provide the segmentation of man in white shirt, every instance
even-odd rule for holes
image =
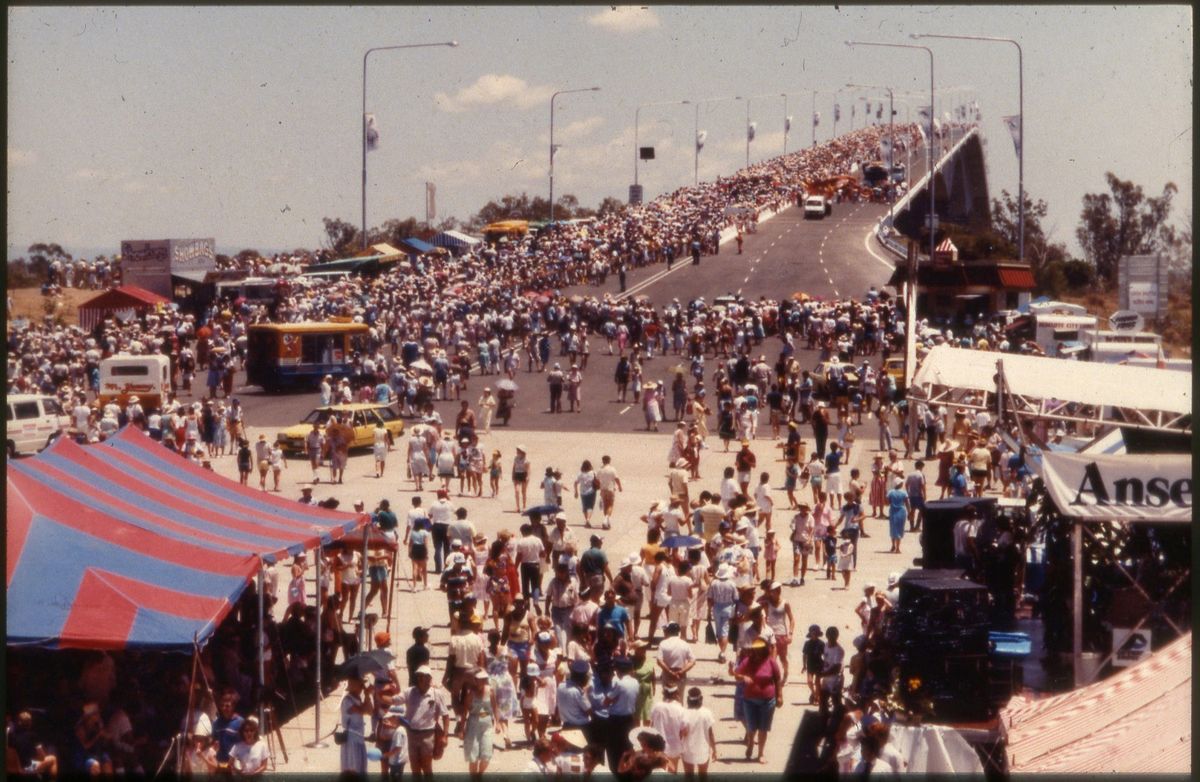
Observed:
[[[681,629],[679,623],[671,622],[664,629],[665,639],[660,643],[657,662],[658,667],[662,673],[662,679],[664,687],[670,685],[678,687],[685,686],[687,673],[695,666],[696,660],[690,644],[680,637]]]
[[[612,465],[610,456],[604,455],[602,459],[602,466],[596,473],[596,477],[599,483],[601,506],[603,517],[603,529],[611,529],[611,520],[615,505],[615,493],[623,489],[618,473]]]
[[[663,736],[665,744],[665,755],[677,764],[683,753],[683,738],[681,734],[685,724],[686,712],[679,699],[681,686],[677,684],[664,684],[662,692],[664,697],[652,707],[650,714],[650,725]]]
[[[522,593],[531,606],[537,607],[537,601],[541,596],[541,578],[540,567],[544,552],[544,547],[542,541],[534,532],[532,525],[528,524],[523,524],[520,529],[522,537],[515,542],[516,558],[516,563],[519,569]]]
[[[687,707],[684,712],[681,731],[682,756],[686,777],[691,778],[698,769],[702,777],[706,775],[708,764],[718,759],[714,731],[715,719],[711,711],[703,705],[703,697],[699,688],[691,687],[687,694]]]

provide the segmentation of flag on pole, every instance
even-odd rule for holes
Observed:
[[[785,133],[790,132],[792,124],[792,116],[785,116]]]
[[[871,103],[869,100],[865,101],[865,113],[869,115],[871,112]]]
[[[376,118],[374,114],[365,114],[365,130],[367,149],[372,151],[378,147],[379,138],[379,134],[376,123]]]
[[[1020,158],[1022,141],[1021,135],[1020,118],[1019,114],[1018,115],[1005,116],[1001,118],[1012,136],[1016,153]]]
[[[926,133],[925,129],[923,125],[917,124],[917,130],[921,138],[922,144],[928,144],[928,137]]]
[[[697,132],[696,141],[696,148],[697,152],[701,151],[703,148],[707,137],[707,133],[704,129]]]
[[[855,117],[856,113],[856,104],[852,102],[851,107],[851,117],[852,121]]]
[[[880,104],[877,108],[876,115],[876,119],[881,121],[882,117],[882,104]]]
[[[754,141],[756,132],[756,127],[757,123],[752,122],[748,124],[747,133],[747,137],[748,141]]]
[[[814,112],[813,114],[812,121],[813,127],[819,126],[820,122],[820,112]]]
[[[918,119],[923,125],[928,123],[932,114],[931,106],[922,106],[918,108]]]
[[[840,121],[841,117],[840,105],[835,103],[834,108],[834,123]]]
[[[981,113],[978,101],[974,101],[972,105],[972,109],[974,113],[976,122],[981,121]]]

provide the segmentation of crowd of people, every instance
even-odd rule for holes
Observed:
[[[405,443],[376,442],[377,473],[392,447],[404,450],[406,479],[440,488],[427,508],[417,495],[402,522],[385,501],[373,519],[409,557],[412,590],[429,587],[428,559],[446,598],[452,639],[436,686],[427,628],[415,628],[404,668],[351,684],[342,707],[343,764],[365,774],[368,742],[375,744],[387,773],[409,767],[417,777],[427,775],[450,733],[460,736],[471,773],[484,773],[496,739],[511,747],[510,723],[520,722],[538,774],[561,768],[588,778],[602,768],[638,779],[661,767],[703,777],[717,753],[711,712],[692,670],[702,643],[712,642],[734,688],[734,712],[745,728],[745,758],[761,760],[775,710],[789,687],[805,686],[828,720],[830,741],[849,768],[886,750],[881,694],[890,684],[873,652],[895,599],[895,578],[884,591],[867,584],[846,687],[837,627],[810,626],[796,660],[797,622],[776,572],[780,552],[792,552],[792,587],[821,576],[849,590],[868,516],[886,519],[893,552],[900,553],[905,532],[918,529],[926,490],[923,459],[903,467],[923,437],[943,495],[982,491],[998,481],[1019,492],[1028,471],[984,415],[950,421],[936,408],[918,410],[915,433],[885,360],[903,345],[904,314],[886,294],[846,300],[672,301],[656,309],[650,301],[611,296],[563,296],[556,291],[640,266],[720,251],[720,232],[738,222],[729,207],[776,208],[795,198],[807,180],[829,177],[877,154],[880,128],[868,128],[636,208],[459,256],[433,255],[375,278],[288,288],[272,308],[222,302],[196,316],[165,309],[125,323],[106,321],[92,333],[47,322],[9,332],[8,390],[59,394],[83,440],[98,441],[130,422],[196,461],[236,454],[244,483],[257,462],[262,489],[281,461],[249,444],[231,378],[243,360],[250,323],[351,317],[372,327],[345,393],[389,401],[420,420]],[[592,338],[619,357],[614,394],[643,408],[648,430],[669,419],[676,425],[667,459],[671,497],[642,512],[646,542],[639,550],[610,561],[601,532],[638,511],[616,514],[621,479],[608,455],[564,483],[562,467],[546,466],[541,507],[529,507],[530,455],[518,447],[506,471],[526,524],[488,539],[449,501],[454,477],[461,493],[482,494],[484,471],[496,498],[505,472],[502,453],[479,450],[476,431],[488,431],[495,405],[488,386],[474,408],[463,395],[473,366],[484,376],[546,372],[553,410],[557,374],[571,410],[588,398],[581,392]],[[296,690],[358,651],[358,635],[347,630],[360,588],[387,613],[388,560],[344,550],[321,552],[326,568],[315,598],[305,594],[310,562],[289,562],[288,612],[266,630],[275,648],[267,691]],[[204,649],[210,665],[212,737],[189,749],[221,764],[262,727],[245,719],[230,735],[215,729],[226,710],[261,699],[241,657],[255,644],[219,636]],[[119,352],[167,354],[179,392],[202,396],[190,406],[172,395],[160,410],[94,405],[99,359]],[[741,445],[719,486],[695,493],[700,460],[709,457],[710,422],[725,449]],[[785,503],[776,499],[753,451],[759,439],[783,439]],[[848,466],[865,415],[877,423],[879,447],[869,481]],[[560,512],[567,492],[580,503],[588,540],[578,539]],[[1004,349],[1002,335],[980,322],[967,338],[978,349]],[[462,409],[453,426],[444,425],[431,400],[460,398]],[[44,742],[23,740],[22,768],[45,763]],[[799,348],[819,349],[820,371],[799,367]],[[308,445],[314,474],[330,454],[321,439]],[[113,712],[105,697],[79,704],[79,714]],[[239,766],[254,771],[262,756],[250,741]],[[655,354],[680,359],[673,371],[648,368]],[[920,324],[927,344],[956,339]],[[428,389],[410,365],[423,358],[430,366]],[[102,752],[73,752],[90,771]],[[310,649],[318,631],[326,641],[322,660]],[[320,628],[311,600],[323,601]],[[811,454],[800,427],[812,427]]]

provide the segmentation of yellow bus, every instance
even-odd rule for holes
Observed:
[[[352,358],[355,352],[365,352],[369,327],[363,323],[313,322],[282,324],[257,324],[249,326],[246,365],[248,383],[258,385],[268,392],[299,386],[316,386],[326,374],[336,378],[347,376],[352,372]]]

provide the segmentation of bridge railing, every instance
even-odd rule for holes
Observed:
[[[881,246],[901,258],[907,258],[907,246],[898,240],[892,224],[892,218],[894,214],[908,207],[911,202],[922,189],[960,149],[969,139],[978,134],[980,128],[972,127],[936,162],[931,171],[928,172],[907,191],[880,220],[876,227],[876,238]]]

